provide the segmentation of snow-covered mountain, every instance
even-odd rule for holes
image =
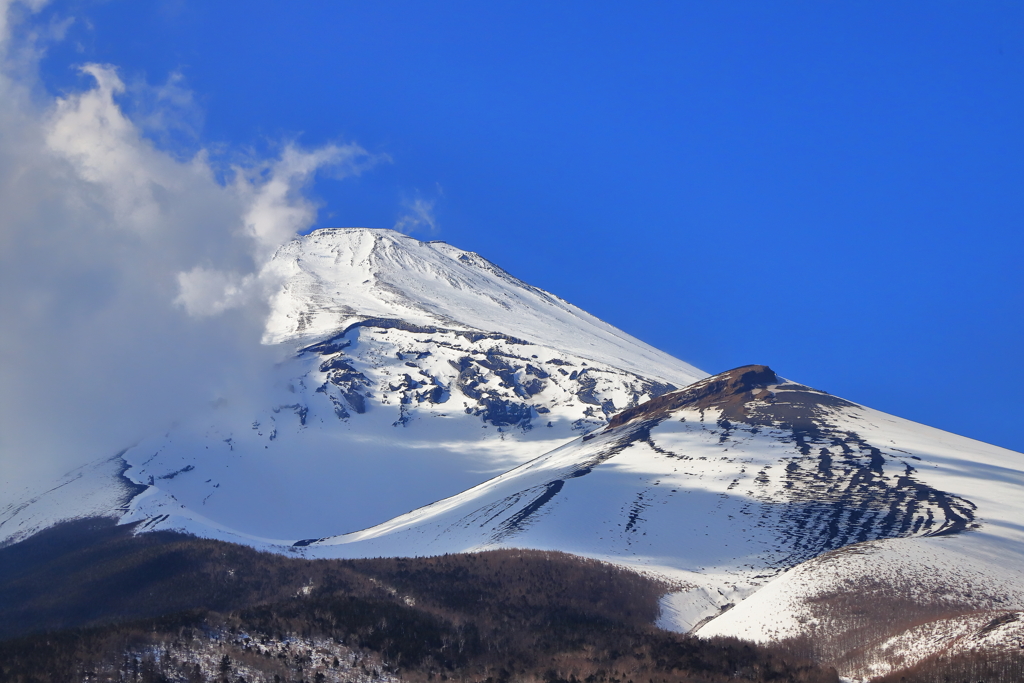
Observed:
[[[216,406],[105,461],[77,471],[51,489],[0,509],[0,543],[14,542],[65,518],[106,514],[144,530],[175,529],[308,558],[450,553],[505,546],[561,550],[637,567],[672,579],[680,588],[663,600],[662,625],[681,630],[812,644],[852,675],[878,674],[930,655],[1015,644],[1024,612],[1024,456],[896,418],[779,377],[767,366],[744,366],[712,377],[637,340],[550,294],[523,283],[474,253],[384,230],[320,230],[280,248],[268,269],[280,282],[264,340],[294,350],[276,370],[276,387],[255,410],[251,402]],[[897,613],[868,618],[852,596],[866,595],[872,609],[901,605]],[[839,636],[860,644],[854,657]]]

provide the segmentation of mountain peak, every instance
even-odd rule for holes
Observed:
[[[424,242],[389,229],[333,228],[318,230],[281,247],[267,268],[282,284],[273,299],[263,342],[271,344],[290,342],[303,346],[339,335],[356,324],[375,319],[395,320],[419,327],[504,334],[534,344],[555,348],[681,387],[707,374],[643,343],[556,296],[521,281],[483,257],[439,241]]]

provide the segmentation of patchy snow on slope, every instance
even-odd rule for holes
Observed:
[[[865,678],[880,675],[939,653],[948,654],[987,647],[1016,647],[1019,640],[1012,628],[993,629],[985,638],[976,638],[977,630],[1007,612],[1024,608],[1024,459],[1016,453],[937,430],[859,406],[835,418],[836,427],[878,446],[885,458],[902,463],[916,479],[974,506],[970,527],[959,533],[883,540],[849,546],[795,566],[699,629],[700,636],[726,635],[762,642],[811,640],[821,651],[830,651],[833,663],[846,675]],[[856,642],[856,650],[843,654],[843,647]]]
[[[825,596],[841,594],[860,589],[882,587],[898,593],[906,600],[951,609],[970,604],[980,610],[1024,608],[1024,556],[1019,552],[994,563],[978,559],[978,552],[988,546],[984,539],[967,534],[958,536],[891,539],[849,546],[803,563],[783,573],[731,610],[702,627],[699,632],[702,636],[729,635],[759,642],[780,641],[807,633],[809,624],[821,621],[815,606]]]
[[[992,557],[992,537],[974,533],[960,535],[883,540],[850,546],[824,555],[790,569],[697,631],[701,637],[732,636],[757,642],[813,642],[818,653],[825,653],[843,675],[865,679],[915,664],[928,656],[992,648],[1019,647],[1024,641],[1017,615],[1024,607],[1024,557],[1019,550],[1003,546],[1006,555]]]
[[[871,662],[857,671],[866,678],[883,675],[918,663],[928,657],[939,655],[947,657],[971,653],[978,653],[989,658],[995,653],[1019,650],[1024,646],[1024,612],[1006,610],[1002,611],[982,611],[937,619],[911,628],[872,647]]]

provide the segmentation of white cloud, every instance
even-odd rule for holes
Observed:
[[[278,157],[234,168],[221,183],[206,151],[185,154],[160,148],[147,133],[195,125],[191,100],[179,76],[150,92],[137,122],[122,107],[138,84],[125,84],[114,66],[91,64],[80,67],[94,82],[87,90],[58,97],[47,96],[30,58],[38,59],[40,35],[60,38],[55,29],[33,29],[30,12],[39,6],[0,1],[0,321],[0,499],[5,499],[14,483],[45,478],[88,460],[113,454],[143,436],[163,428],[177,416],[225,395],[257,397],[259,379],[282,351],[259,345],[273,282],[262,268],[277,247],[314,223],[318,207],[305,192],[319,171],[329,170],[339,177],[358,173],[379,160],[355,144],[340,144],[309,150],[286,144]]]
[[[156,231],[164,227],[164,219],[172,209],[165,205],[180,196],[185,188],[212,184],[212,175],[200,156],[186,164],[181,164],[157,150],[141,136],[139,129],[123,113],[114,100],[114,95],[124,92],[125,86],[112,66],[91,64],[81,67],[81,71],[93,77],[97,83],[93,89],[57,100],[44,128],[48,151],[70,165],[69,177],[91,184],[96,193],[91,199],[111,211],[109,224],[113,227],[139,232]]]
[[[241,307],[254,295],[253,288],[255,276],[251,274],[243,276],[236,273],[230,273],[198,266],[187,272],[179,272],[177,278],[180,291],[174,302],[183,307],[189,315],[196,317],[206,317],[218,315],[230,309]]]
[[[257,260],[261,263],[265,262],[279,246],[313,223],[318,209],[314,203],[301,194],[317,170],[330,166],[336,169],[336,176],[357,175],[377,160],[357,145],[351,144],[341,146],[331,145],[309,152],[304,152],[291,145],[285,148],[280,159],[269,164],[267,169],[259,168],[248,171],[237,169],[235,187],[241,197],[245,198],[247,207],[244,217],[245,232],[255,241]],[[269,177],[261,183],[259,179],[263,170],[269,170]]]
[[[405,212],[398,218],[393,229],[407,234],[417,230],[425,230],[434,234],[437,230],[437,222],[434,214],[435,200],[426,200],[422,198],[417,198],[411,202],[405,202]]]

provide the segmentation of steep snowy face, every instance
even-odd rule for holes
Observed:
[[[267,343],[295,342],[308,343],[339,334],[355,323],[373,319],[399,320],[415,326],[502,334],[605,364],[652,379],[683,386],[707,374],[645,344],[555,296],[516,279],[481,256],[438,242],[423,242],[390,230],[350,228],[318,230],[279,249],[268,269],[284,284],[274,299],[265,337]]]

